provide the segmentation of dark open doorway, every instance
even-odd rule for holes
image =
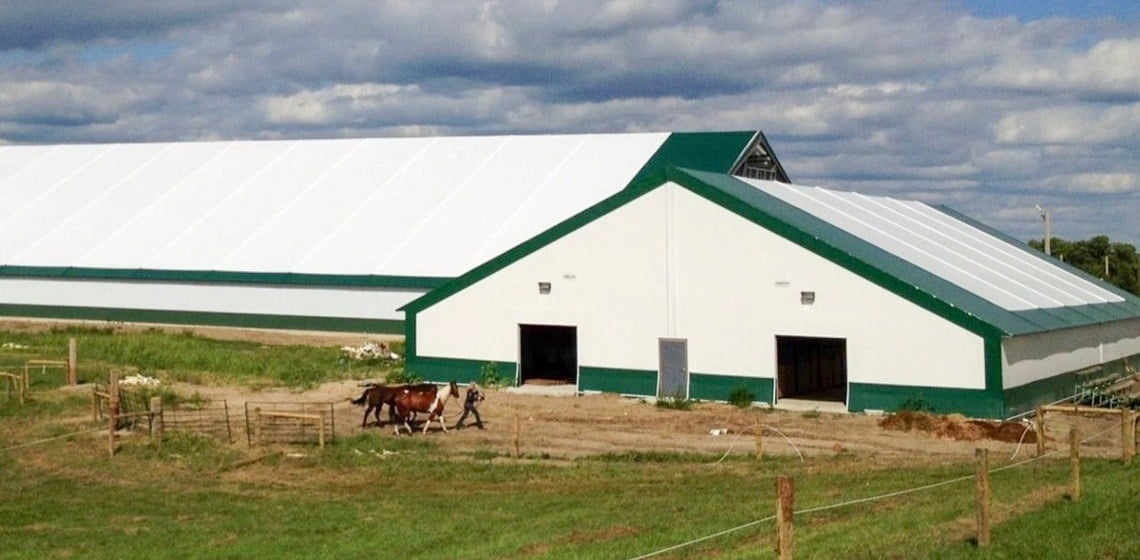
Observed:
[[[846,351],[846,340],[842,339],[786,336],[777,336],[777,401],[781,398],[791,398],[845,403],[847,390]]]
[[[528,325],[520,325],[520,384],[533,383],[556,384],[576,384],[578,367],[576,327],[568,326]]]

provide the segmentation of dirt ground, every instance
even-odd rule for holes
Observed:
[[[435,423],[427,434],[398,436],[436,438],[445,449],[458,454],[476,453],[513,454],[517,421],[519,448],[524,456],[570,459],[588,455],[634,451],[657,451],[754,454],[758,426],[762,434],[764,454],[793,456],[821,456],[852,453],[889,462],[906,461],[952,462],[972,459],[976,447],[989,448],[992,462],[1030,458],[1037,448],[1029,423],[999,426],[986,425],[957,416],[922,418],[917,422],[897,422],[881,416],[759,408],[741,409],[722,403],[696,403],[689,411],[660,408],[645,400],[608,394],[555,396],[530,387],[520,389],[490,389],[480,408],[486,428],[451,429],[462,409],[462,401],[449,401],[445,415],[449,431],[445,435]],[[344,436],[371,430],[382,438],[394,438],[392,425],[360,427],[363,409],[348,402],[364,390],[357,381],[328,383],[306,392],[283,389],[254,390],[242,387],[175,385],[180,393],[227,401],[232,410],[248,401],[334,403],[335,435]],[[1118,419],[1050,414],[1047,423],[1046,450],[1067,452],[1069,426],[1076,425],[1086,440],[1081,453],[1088,456],[1120,457],[1121,435]],[[273,344],[341,345],[402,338],[343,333],[265,331],[252,329],[195,327],[194,333],[207,337]],[[0,320],[0,329],[48,329],[59,321]],[[187,327],[114,324],[117,330],[157,328],[181,332]]]
[[[644,400],[609,394],[566,396],[535,394],[543,389],[490,389],[480,408],[486,429],[452,429],[463,407],[459,400],[449,401],[446,411],[447,434],[433,423],[427,434],[393,435],[393,426],[386,422],[378,428],[370,418],[366,427],[360,427],[364,409],[348,402],[364,391],[357,381],[329,383],[305,392],[276,389],[255,391],[232,387],[181,385],[175,389],[213,399],[226,399],[231,407],[243,405],[244,401],[333,402],[337,436],[354,435],[365,429],[381,438],[434,438],[448,451],[459,454],[491,453],[501,456],[513,455],[517,418],[520,452],[525,456],[568,459],[590,455],[636,451],[698,452],[708,454],[753,454],[756,447],[755,431],[760,426],[765,454],[813,457],[851,453],[882,461],[951,462],[971,460],[979,446],[988,449],[995,464],[1032,457],[1036,448],[1033,431],[1025,432],[1030,424],[1007,425],[993,433],[962,417],[930,417],[929,423],[906,429],[880,416],[757,408],[743,409],[720,403],[697,403],[689,410],[662,409]],[[1088,456],[1120,456],[1120,422],[1096,417],[1076,419],[1082,434],[1100,436],[1085,444],[1081,454]],[[1063,415],[1050,415],[1047,424],[1047,450],[1068,452],[1067,434],[1073,420]]]

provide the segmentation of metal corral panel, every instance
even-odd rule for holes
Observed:
[[[49,267],[443,277],[455,276],[625,187],[668,137],[668,133],[640,134],[271,141],[0,147],[0,266]]]
[[[1124,302],[1123,298],[1063,268],[1029,254],[1025,250],[923,203],[772,182],[748,180],[754,186],[902,259],[1009,311],[1019,311],[1116,302]]]

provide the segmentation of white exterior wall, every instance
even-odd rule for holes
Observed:
[[[423,294],[425,290],[385,290],[374,288],[339,288],[292,286],[260,286],[171,283],[73,280],[43,280],[1,279],[0,288],[5,303],[20,305],[41,305],[49,301],[54,306],[202,312],[403,320],[403,313],[394,310]]]
[[[1002,351],[1004,375],[1004,388],[1012,388],[1055,376],[1110,362],[1140,353],[1140,320],[1127,320],[1078,328],[1025,335],[1003,340]]]
[[[577,230],[453,296],[417,314],[416,330],[417,356],[461,357],[486,361],[519,362],[518,324],[578,325],[579,364],[621,368],[656,369],[656,340],[665,330],[665,228],[660,219],[666,209],[665,198],[652,193],[587,226]],[[550,295],[538,294],[538,282],[552,283]]]
[[[779,335],[846,338],[849,382],[984,389],[984,350],[981,338],[762,228],[676,185],[665,185],[419,313],[417,323],[417,355],[518,362],[518,324],[577,325],[580,365],[655,371],[658,366],[657,339],[664,336],[688,338],[690,372],[775,378],[775,337]],[[815,291],[816,303],[808,307],[800,303],[800,291]],[[537,282],[551,281],[551,294],[539,296]]]

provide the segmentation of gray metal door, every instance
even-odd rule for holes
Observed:
[[[659,342],[659,374],[657,392],[657,398],[688,398],[689,380],[687,357],[687,339],[661,338]]]

